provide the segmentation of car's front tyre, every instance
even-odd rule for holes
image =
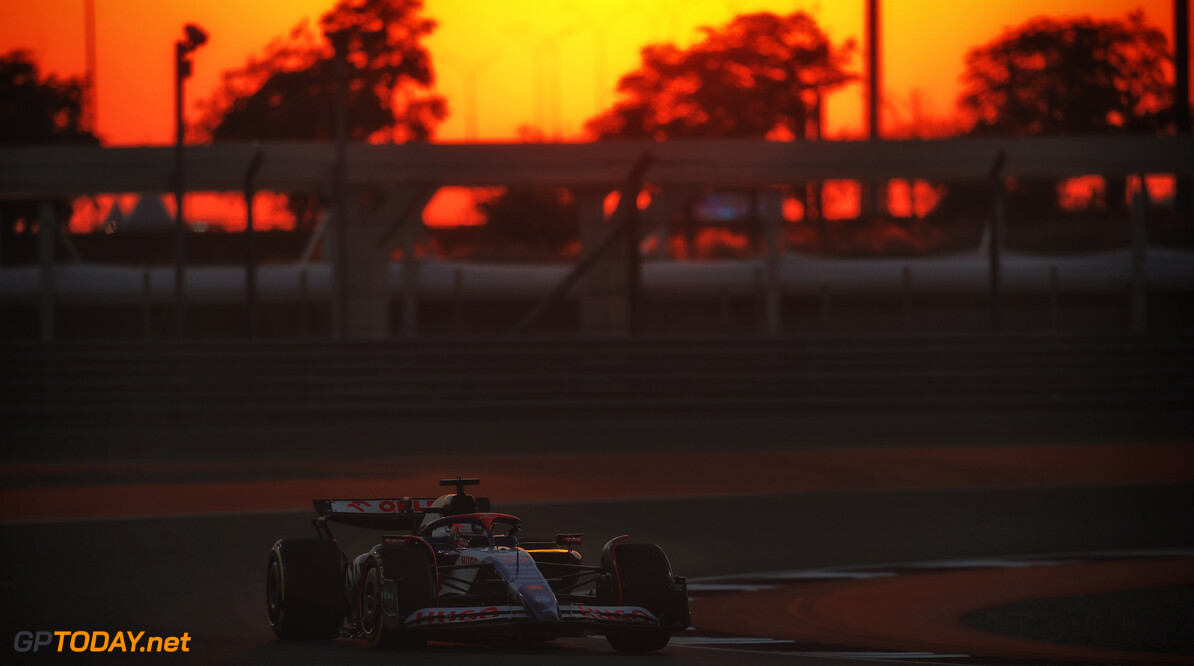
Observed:
[[[612,628],[605,633],[610,646],[619,652],[638,653],[652,652],[664,648],[670,640],[673,624],[687,626],[687,598],[681,598],[668,560],[662,549],[654,544],[622,544],[617,540],[608,544],[602,560],[610,581],[607,603],[641,607],[650,611],[666,624],[661,627],[638,627]]]
[[[337,545],[318,538],[279,539],[271,550],[267,566],[266,581],[267,616],[271,628],[277,637],[288,640],[328,640],[338,638],[344,615],[343,574],[343,558]]]
[[[374,548],[365,561],[360,589],[359,604],[360,629],[371,646],[383,649],[419,649],[426,645],[426,636],[403,627],[403,620],[413,611],[435,605],[436,595],[436,576],[434,556],[426,545],[413,542],[383,544]]]

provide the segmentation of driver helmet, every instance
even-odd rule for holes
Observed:
[[[456,523],[451,526],[450,533],[450,541],[455,548],[460,549],[467,548],[472,537],[472,530],[471,525]]]

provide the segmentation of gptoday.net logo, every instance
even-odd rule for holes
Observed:
[[[137,632],[127,631],[108,632],[104,631],[18,631],[13,644],[15,652],[26,653],[43,651],[50,652],[102,652],[106,653],[123,652],[189,652],[191,638],[187,632],[180,636],[156,636],[146,637],[144,631]]]

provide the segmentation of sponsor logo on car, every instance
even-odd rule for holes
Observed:
[[[331,502],[332,513],[388,514],[401,513],[407,512],[409,504],[410,509],[416,512],[422,512],[430,507],[432,500],[335,500]]]
[[[492,606],[483,608],[451,609],[424,609],[416,612],[407,620],[407,624],[422,625],[431,625],[454,624],[492,620],[498,619],[501,615],[501,609]]]
[[[566,608],[572,615],[587,619],[605,621],[651,624],[656,622],[655,618],[642,608],[632,607],[601,607],[581,605],[574,605]]]

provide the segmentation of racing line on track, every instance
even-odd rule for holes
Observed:
[[[673,639],[673,646],[805,657],[854,658],[895,662],[921,661],[956,665],[1031,664],[1042,666],[1085,663],[1189,664],[1189,656],[1134,652],[1042,642],[987,633],[964,625],[961,618],[968,612],[1012,602],[1157,587],[1194,584],[1194,550],[1145,550],[953,560],[774,572],[694,579],[689,582],[694,628]]]

